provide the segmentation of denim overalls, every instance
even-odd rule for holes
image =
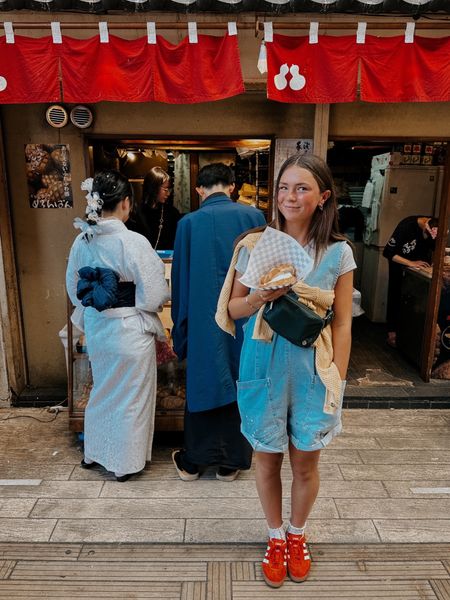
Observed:
[[[269,452],[286,452],[289,439],[298,450],[313,451],[326,446],[341,430],[341,420],[342,400],[336,413],[332,415],[323,413],[326,390],[315,369],[315,347],[304,348],[297,346],[275,333],[270,343],[252,339],[256,315],[252,315],[244,327],[244,341],[241,353],[239,379],[237,383],[238,393],[238,404],[242,420],[241,431],[256,451]],[[330,290],[335,287],[340,271],[341,262],[346,242],[336,242],[327,249],[320,262],[308,275],[304,280],[308,285]]]

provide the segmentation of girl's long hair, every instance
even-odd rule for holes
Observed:
[[[285,219],[278,206],[278,196],[280,181],[285,171],[289,168],[294,166],[302,168],[311,173],[317,183],[321,194],[328,190],[332,193],[324,204],[321,211],[318,206],[313,215],[307,235],[307,243],[314,242],[316,251],[316,257],[320,257],[327,248],[329,244],[338,241],[348,241],[346,237],[339,232],[337,203],[336,200],[336,193],[332,175],[328,166],[324,160],[317,156],[313,155],[296,154],[288,158],[281,167],[277,178],[274,193],[275,218],[269,225],[284,232],[285,223]]]
[[[156,205],[158,195],[160,188],[165,182],[169,180],[169,174],[160,167],[157,166],[150,169],[150,170],[146,175],[143,183],[142,204],[150,207],[150,208]]]

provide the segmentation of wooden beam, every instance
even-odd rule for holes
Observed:
[[[326,160],[327,156],[329,127],[329,122],[330,104],[316,104],[315,112],[314,133],[314,154]]]
[[[442,281],[444,258],[444,250],[447,242],[448,228],[448,224],[450,216],[450,149],[447,145],[447,153],[444,179],[441,198],[439,214],[438,234],[433,259],[433,272],[427,305],[427,312],[424,329],[424,338],[421,369],[421,376],[425,382],[429,382],[432,370],[436,338],[436,332],[437,318],[441,297]]]
[[[84,21],[77,15],[78,21],[71,20],[72,15],[66,15],[58,14],[58,20],[62,30],[98,30],[98,22],[107,20],[108,28],[112,30],[146,30],[149,17],[156,23],[157,30],[174,30],[187,29],[187,22],[195,17],[198,30],[226,30],[228,21],[232,20],[237,22],[238,30],[254,30],[256,35],[264,29],[264,21],[271,20],[275,30],[309,31],[310,21],[319,21],[322,33],[332,31],[356,30],[357,24],[361,19],[361,15],[351,14],[344,15],[340,14],[299,13],[280,15],[266,14],[264,17],[255,13],[243,13],[239,15],[213,16],[207,13],[199,13],[184,15],[180,13],[158,13],[157,11],[143,14],[141,20],[138,15],[133,15],[133,21],[125,20],[123,15],[97,15],[83,14]],[[395,30],[404,31],[406,22],[414,22],[416,30],[439,30],[446,31],[450,29],[450,20],[435,13],[432,19],[415,20],[412,15],[389,15],[389,21],[386,16],[364,15],[364,20],[367,24],[367,30],[388,31]],[[35,30],[50,29],[50,23],[47,15],[35,15],[33,21],[20,20],[30,16],[16,13],[14,17],[14,30]]]
[[[1,253],[3,260],[2,268],[4,277],[0,279],[0,315],[3,325],[4,347],[9,387],[17,396],[24,388],[27,380],[19,293],[18,288],[9,202],[9,194],[7,184],[2,125],[0,120],[0,235]]]

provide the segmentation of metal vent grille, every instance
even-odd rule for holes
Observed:
[[[82,129],[87,128],[91,126],[93,122],[93,114],[91,110],[87,107],[82,105],[78,105],[73,108],[70,113],[70,119],[73,124],[77,127]]]
[[[52,127],[57,128],[61,128],[65,126],[68,122],[68,115],[66,110],[62,106],[58,105],[52,105],[47,109],[46,114],[46,120]]]

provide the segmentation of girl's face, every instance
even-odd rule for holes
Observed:
[[[169,197],[171,192],[170,181],[171,180],[168,180],[163,182],[159,189],[157,198],[157,202],[161,203],[165,203]]]
[[[280,179],[277,200],[279,209],[287,223],[292,223],[309,226],[313,215],[317,208],[323,206],[331,194],[330,190],[321,193],[318,184],[314,177],[308,170],[298,166],[291,166],[285,170]]]

